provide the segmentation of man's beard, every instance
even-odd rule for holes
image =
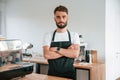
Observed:
[[[64,25],[59,25],[59,23],[57,24],[56,22],[57,27],[61,29],[65,28],[67,26],[67,22],[65,22]],[[62,23],[64,22],[59,22]]]

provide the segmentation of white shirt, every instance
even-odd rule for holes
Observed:
[[[54,42],[61,41],[69,41],[69,38],[67,30],[66,32],[60,33],[56,32],[54,38]],[[54,31],[49,32],[45,33],[43,41],[43,46],[50,46],[52,39]],[[78,33],[74,32],[70,32],[71,39],[71,43],[74,44],[80,44],[80,41]]]

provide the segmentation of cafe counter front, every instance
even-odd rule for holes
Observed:
[[[93,54],[92,59],[93,59],[92,62],[94,63],[82,63],[74,62],[74,64],[73,64],[76,70],[76,72],[80,70],[88,71],[88,73],[87,80],[105,80],[105,64],[102,62],[98,62],[96,58],[97,54],[96,56],[96,51],[92,51],[92,56]],[[30,59],[30,60],[26,58],[25,58],[22,60],[26,62],[29,61],[33,63],[36,63],[36,73],[41,74],[43,70],[43,69],[40,68],[42,67],[48,67],[48,63],[47,60],[42,57],[36,56]],[[77,77],[78,76],[79,76],[78,72],[76,77],[78,78],[76,79],[79,80],[84,80],[81,78]],[[44,69],[45,72],[45,68]]]

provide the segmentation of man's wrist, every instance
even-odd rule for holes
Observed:
[[[59,53],[60,49],[60,47],[57,47],[56,50],[57,53]]]

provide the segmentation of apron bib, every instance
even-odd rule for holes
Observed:
[[[49,66],[48,75],[58,76],[61,77],[70,78],[75,80],[76,74],[75,76],[76,72],[75,74],[75,68],[73,66],[74,58],[69,58],[64,56],[56,59],[50,59],[48,60]],[[54,42],[54,39],[56,31],[53,33],[53,35],[50,47],[58,47],[66,49],[71,45],[71,37],[69,31],[66,32],[68,32],[69,40],[70,41],[64,41]]]

